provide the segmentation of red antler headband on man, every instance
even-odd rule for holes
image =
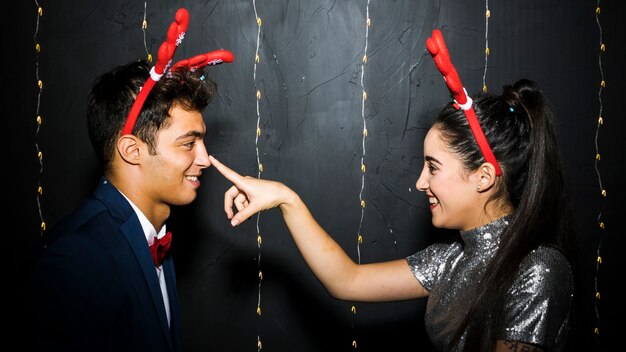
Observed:
[[[472,106],[473,102],[471,98],[467,95],[467,92],[463,86],[455,68],[451,63],[450,56],[441,33],[438,29],[432,31],[432,36],[426,40],[426,46],[440,72],[441,72],[448,87],[456,103],[455,107],[459,108],[463,110],[467,119],[472,132],[486,161],[494,165],[497,177],[501,175],[502,171],[496,159],[480,125]]]
[[[182,43],[189,21],[189,12],[184,8],[180,8],[175,15],[175,21],[171,23],[167,33],[167,37],[166,41],[162,43],[159,49],[157,63],[150,71],[150,76],[141,89],[131,109],[126,122],[122,131],[122,135],[132,134],[137,118],[146,99],[152,89],[170,67],[175,52],[178,46]],[[209,65],[216,65],[224,62],[231,63],[234,59],[234,55],[228,50],[222,49],[195,56],[192,58],[179,61],[171,67],[171,71],[183,68],[194,70]]]

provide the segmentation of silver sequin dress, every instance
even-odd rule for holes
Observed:
[[[509,218],[505,217],[483,226],[460,233],[464,245],[458,242],[450,243],[437,243],[406,258],[414,275],[429,292],[425,316],[425,326],[432,343],[438,351],[461,351],[465,336],[455,349],[451,349],[449,345],[457,329],[467,312],[473,297],[471,293],[480,282],[480,278],[485,270],[485,265],[493,256],[499,244],[499,236],[508,224]],[[573,294],[573,278],[571,268],[565,257],[557,250],[550,247],[540,246],[524,259],[512,287],[507,294],[505,306],[506,313],[505,324],[499,333],[499,339],[540,345],[546,351],[559,351],[564,343],[569,329],[569,317]]]

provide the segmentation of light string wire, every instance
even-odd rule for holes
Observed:
[[[152,63],[152,56],[148,49],[146,39],[146,31],[148,27],[147,16],[147,1],[145,1],[144,4],[144,9],[142,25],[143,39],[144,48],[146,53],[148,63]]]
[[[488,58],[490,54],[489,42],[488,39],[489,21],[490,17],[489,2],[490,1],[486,0],[485,5],[485,42],[484,63],[483,82],[483,86],[482,88],[483,92],[487,92],[486,78],[488,65]]]
[[[594,140],[596,153],[594,163],[594,168],[597,176],[598,184],[601,196],[601,201],[600,210],[597,216],[600,236],[598,242],[596,264],[596,272],[594,280],[595,294],[594,308],[596,316],[596,325],[594,329],[594,336],[598,342],[600,332],[599,328],[600,322],[600,316],[598,306],[600,298],[600,293],[598,283],[598,277],[600,269],[602,263],[601,250],[603,238],[603,232],[605,225],[602,212],[606,201],[607,192],[602,183],[602,179],[599,168],[599,164],[601,160],[601,156],[598,143],[600,129],[603,124],[603,106],[602,95],[606,85],[602,63],[602,57],[606,49],[603,39],[603,32],[599,17],[601,13],[600,0],[598,0],[595,9],[595,17],[599,33],[599,44],[598,62],[600,77],[600,86],[598,92],[599,110],[595,136]]]
[[[260,123],[261,118],[260,111],[260,106],[261,92],[257,84],[257,65],[260,61],[259,51],[260,45],[260,38],[262,21],[258,14],[256,4],[256,0],[252,0],[257,26],[257,32],[256,47],[253,71],[253,80],[256,93],[256,125],[255,146],[258,171],[257,178],[261,179],[261,174],[263,171],[263,165],[261,162],[259,150],[259,138],[261,134]],[[258,212],[256,216],[257,243],[258,253],[258,258],[257,262],[258,268],[258,288],[257,307],[256,312],[260,321],[261,318],[261,292],[263,276],[261,268],[261,255],[262,239],[260,231],[260,212]],[[257,351],[262,351],[262,343],[260,333],[257,333]]]
[[[365,186],[366,164],[365,166],[366,148],[365,143],[368,136],[368,132],[365,111],[365,105],[367,98],[367,93],[364,82],[365,69],[368,59],[367,55],[369,36],[369,30],[371,23],[369,8],[370,6],[370,0],[368,0],[366,6],[366,15],[365,38],[361,68],[360,84],[362,89],[362,102],[361,107],[362,129],[362,148],[361,163],[360,167],[361,171],[361,184],[359,196],[361,211],[360,219],[357,234],[357,263],[361,265],[361,247],[363,240],[362,232],[366,201],[363,196]],[[352,324],[353,335],[352,346],[355,350],[358,348],[357,336],[355,330],[355,323],[357,316],[357,309],[356,304],[353,303],[351,307],[351,311],[353,315]]]
[[[36,111],[36,123],[37,125],[35,135],[35,146],[37,158],[40,166],[39,171],[39,177],[37,183],[37,193],[36,198],[40,220],[40,235],[42,238],[46,229],[46,224],[44,220],[41,199],[43,192],[42,179],[44,170],[43,159],[43,154],[37,141],[38,140],[41,127],[43,120],[40,114],[40,109],[41,97],[43,89],[43,82],[39,74],[39,59],[41,51],[41,46],[38,41],[38,37],[40,24],[40,20],[43,15],[43,9],[39,2],[35,0],[35,3],[37,7],[37,13],[36,26],[34,36],[36,58],[35,63],[35,73],[38,89]]]

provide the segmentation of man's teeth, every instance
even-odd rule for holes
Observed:
[[[198,181],[198,177],[196,176],[186,176],[187,179],[191,181],[196,182]]]

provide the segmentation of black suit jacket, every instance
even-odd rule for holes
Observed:
[[[25,341],[38,351],[150,351],[177,352],[181,350],[180,331],[180,308],[173,261],[169,255],[162,264],[168,290],[171,318],[169,327],[157,276],[142,227],[130,204],[118,190],[103,178],[91,198],[87,199],[80,208],[57,226],[49,235],[49,242],[33,269],[26,286],[27,332],[30,337]]]

